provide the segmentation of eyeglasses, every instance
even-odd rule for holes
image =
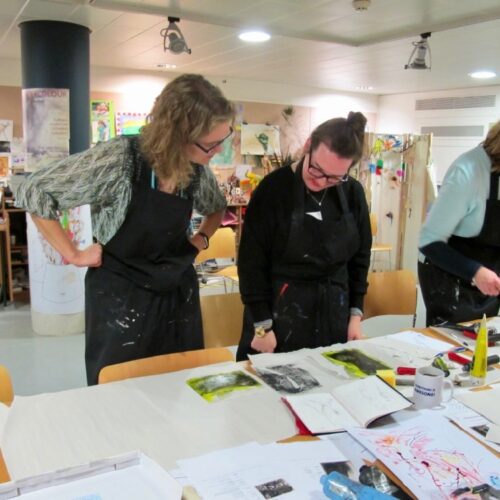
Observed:
[[[233,128],[231,126],[229,134],[219,141],[215,143],[214,143],[209,147],[202,146],[202,145],[196,142],[193,144],[196,146],[200,149],[205,153],[208,154],[218,147],[219,146],[225,141],[232,136],[233,132]]]
[[[308,170],[311,176],[317,179],[325,179],[325,181],[332,184],[336,183],[340,183],[347,182],[349,178],[349,174],[347,173],[341,176],[339,175],[327,175],[322,168],[316,166],[311,163],[312,153],[312,148],[309,151],[309,157]]]

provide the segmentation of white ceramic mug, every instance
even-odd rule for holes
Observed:
[[[451,381],[446,379],[443,371],[432,366],[417,368],[415,380],[413,399],[416,409],[432,408],[440,406],[443,401],[443,390],[446,385],[449,389],[449,396],[444,402],[450,401],[453,396],[453,385]]]

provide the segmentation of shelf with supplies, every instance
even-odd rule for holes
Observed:
[[[1,219],[0,228],[2,232],[1,258],[0,256],[2,270],[1,275],[2,291],[0,297],[4,304],[8,301],[12,302],[18,300],[24,301],[29,300],[29,285],[28,252],[26,226],[26,213],[24,209],[14,207],[14,199],[9,191],[2,191],[2,199],[0,207],[0,217]]]
[[[228,204],[224,218],[222,222],[222,226],[227,227],[232,227],[236,234],[236,242],[237,248],[241,237],[242,226],[243,226],[245,211],[246,213],[247,204]]]

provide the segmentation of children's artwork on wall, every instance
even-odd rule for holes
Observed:
[[[34,310],[46,314],[74,314],[84,310],[84,281],[86,269],[69,264],[57,251],[52,248],[38,230],[28,214],[27,221],[28,225],[29,265],[31,303]],[[89,205],[62,212],[59,220],[65,232],[78,249],[86,248],[92,241],[92,237]]]
[[[25,151],[23,139],[14,137],[11,143],[11,168],[13,173],[19,172],[23,172],[25,167],[25,160],[26,156]]]
[[[9,155],[0,153],[0,178],[4,178],[8,176],[9,174]]]
[[[13,137],[13,122],[12,120],[0,119],[0,141],[2,141],[11,142]]]
[[[241,124],[241,155],[256,155],[260,156],[265,155],[281,155],[280,144],[280,131],[279,126],[273,125],[249,124]]]
[[[135,135],[139,133],[141,128],[146,124],[147,113],[138,113],[120,112],[116,112],[116,131],[117,135]]]
[[[91,116],[92,138],[92,143],[94,144],[106,141],[115,136],[115,119],[114,106],[112,101],[98,100],[91,100]]]

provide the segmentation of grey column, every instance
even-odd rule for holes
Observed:
[[[71,23],[55,21],[28,21],[20,24],[21,36],[22,64],[22,88],[65,88],[70,90],[70,154],[87,149],[90,145],[89,76],[89,38],[90,30],[86,27]]]

